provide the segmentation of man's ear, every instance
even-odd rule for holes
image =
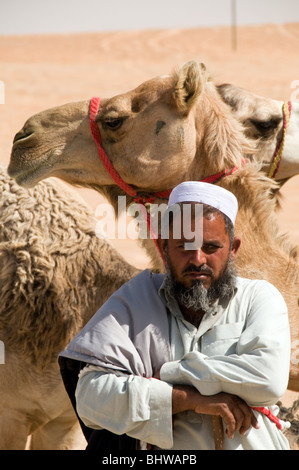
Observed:
[[[164,262],[165,264],[166,262],[166,255],[165,250],[166,244],[166,240],[160,237],[158,237],[157,240],[157,244],[161,255]]]
[[[235,236],[233,239],[232,246],[231,255],[231,259],[234,259],[236,256],[241,244],[241,239],[239,237]]]

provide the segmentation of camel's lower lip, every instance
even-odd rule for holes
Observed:
[[[35,182],[33,184],[32,179],[33,178],[29,178],[33,175],[34,172],[24,172],[14,175],[9,175],[14,178],[18,185],[25,187],[30,187],[34,186]]]
[[[25,187],[31,187],[33,186],[39,181],[38,176],[38,172],[39,170],[42,166],[42,164],[38,165],[35,165],[37,166],[24,170],[25,169],[13,168],[10,164],[8,167],[7,171],[9,176],[14,179],[15,179],[18,185]]]
[[[29,187],[33,186],[42,179],[44,172],[45,166],[49,172],[52,166],[52,157],[55,156],[55,151],[50,152],[34,159],[31,156],[29,151],[27,151],[16,149],[15,151],[13,150],[11,154],[11,159],[7,171],[9,176],[15,179],[17,183],[21,186],[25,186]],[[30,164],[21,164],[26,160],[30,161]]]
[[[13,178],[16,180],[17,184],[21,185],[19,186],[24,186],[26,181],[28,181],[28,174],[26,173],[22,173],[17,175]]]

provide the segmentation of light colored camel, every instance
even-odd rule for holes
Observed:
[[[102,146],[116,170],[125,182],[138,191],[149,193],[172,188],[182,180],[201,179],[226,168],[241,167],[243,157],[251,158],[253,151],[252,142],[243,135],[241,124],[234,118],[230,109],[220,97],[204,66],[193,61],[186,64],[171,76],[158,77],[142,84],[134,90],[102,101],[96,119],[102,140]],[[89,115],[90,100],[82,102],[69,104],[43,112],[29,119],[22,130],[15,138],[9,169],[10,174],[22,185],[31,185],[48,176],[56,176],[73,184],[99,189],[114,205],[118,195],[124,193],[115,184],[113,179],[104,167],[90,132]],[[236,229],[243,241],[238,261],[238,269],[241,276],[262,278],[270,281],[282,292],[288,304],[292,336],[292,355],[290,379],[290,389],[299,390],[298,329],[298,268],[286,239],[279,234],[274,216],[275,201],[271,193],[279,186],[248,165],[232,175],[222,179],[220,184],[234,192],[238,198],[240,206]],[[143,242],[151,255],[155,269],[164,269],[151,239]],[[134,200],[128,195],[128,205]]]
[[[217,90],[224,102],[231,107],[233,114],[242,125],[244,133],[248,138],[253,139],[253,145],[255,146],[254,157],[261,165],[261,169],[268,175],[275,149],[282,137],[283,125],[282,101],[275,100],[259,96],[249,91],[230,84],[217,85]],[[44,125],[39,119],[46,114],[41,112],[27,121],[22,129],[15,137],[15,143],[10,170],[21,184],[32,185],[39,180],[38,168],[33,165],[30,156],[30,148],[37,152],[33,145],[37,140],[42,143],[38,160],[42,161],[53,153],[50,159],[48,171],[50,172],[51,159],[55,162],[55,156],[63,145],[71,142],[71,131],[66,139],[61,135],[59,146],[52,149],[48,136],[55,136],[55,131],[60,132],[64,125],[63,116],[70,114],[72,128],[76,133],[76,124],[80,124],[84,116],[86,116],[90,101],[79,103],[73,103],[71,107],[64,106],[60,109],[53,108],[47,112],[47,120],[52,116],[58,120],[57,127],[52,126],[43,137],[40,132]],[[292,101],[291,118],[284,143],[283,154],[277,173],[273,177],[282,184],[291,177],[299,173],[299,159],[298,155],[299,137],[299,104]],[[92,152],[96,149],[90,149],[89,135],[80,137],[78,152],[81,156],[83,143],[85,144],[83,150]],[[134,117],[134,111],[130,111],[126,116]],[[28,153],[29,158],[23,161],[24,154]],[[76,178],[69,173],[67,180]],[[22,166],[17,160],[21,154]],[[157,127],[158,132],[160,126],[163,121]],[[40,175],[43,179],[43,170]],[[30,147],[26,147],[28,141]],[[115,117],[111,116],[112,122]],[[250,154],[246,157],[251,158]],[[57,168],[53,169],[57,172]]]
[[[290,448],[293,450],[299,450],[299,400],[295,400],[291,406],[287,408],[280,403],[278,404],[280,405],[279,418],[290,423],[290,428],[284,432],[290,444]]]
[[[248,91],[230,84],[223,84],[216,87],[223,100],[231,107],[236,118],[241,122],[244,127],[244,131],[247,136],[257,141],[255,157],[262,165],[262,169],[269,175],[272,159],[276,148],[279,144],[283,134],[283,102],[259,96]],[[299,164],[299,154],[298,150],[299,140],[299,103],[291,102],[291,117],[285,137],[282,157],[274,178],[282,183],[294,175],[298,174]]]
[[[116,170],[125,182],[138,191],[149,193],[170,189],[183,180],[200,179],[230,167],[241,167],[243,157],[251,158],[253,151],[252,142],[243,135],[242,126],[233,116],[231,111],[220,97],[204,66],[193,61],[186,64],[171,76],[164,76],[149,80],[130,92],[103,100],[95,118],[102,138],[102,146]],[[97,189],[107,196],[114,205],[118,194],[125,194],[115,184],[99,157],[96,145],[90,136],[89,117],[90,100],[82,102],[69,104],[40,113],[28,120],[23,129],[15,138],[8,172],[22,185],[31,185],[48,176],[56,176],[73,184]],[[241,276],[262,278],[272,282],[283,294],[288,305],[292,337],[292,357],[289,387],[299,391],[299,371],[298,348],[299,337],[298,292],[298,268],[286,238],[280,235],[273,215],[276,203],[272,193],[279,186],[248,165],[236,173],[221,180],[220,184],[234,192],[238,198],[240,207],[236,228],[243,241],[238,261],[238,269]],[[151,240],[145,240],[145,245],[152,258],[154,268],[163,269],[159,256]],[[134,199],[127,196],[128,205]]]
[[[88,207],[74,191],[58,180],[42,182],[29,190],[20,187],[9,177],[4,169],[0,170],[0,339],[4,345],[5,357],[0,366],[0,449],[24,449],[27,438],[31,433],[31,449],[76,449],[84,442],[78,422],[62,382],[57,361],[58,354],[111,294],[121,285],[133,277],[138,271],[126,262],[107,241],[96,236],[95,231],[97,221]]]

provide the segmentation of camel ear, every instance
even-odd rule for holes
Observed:
[[[190,110],[200,95],[205,85],[206,81],[206,68],[204,64],[194,61],[190,61],[183,65],[174,75],[174,86],[173,95],[178,109],[182,112],[188,114]]]

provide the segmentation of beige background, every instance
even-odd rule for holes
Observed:
[[[29,116],[44,109],[69,102],[87,99],[95,95],[106,97],[126,91],[154,76],[171,72],[174,68],[191,59],[195,59],[205,63],[218,83],[229,82],[248,89],[258,94],[281,100],[288,100],[294,91],[291,87],[292,82],[299,79],[299,23],[295,24],[238,27],[237,50],[232,51],[230,27],[220,27],[197,29],[177,29],[67,35],[31,36],[0,36],[0,78],[5,84],[5,104],[0,104],[0,164],[8,164],[13,137]],[[288,233],[296,243],[299,235],[299,176],[290,180],[283,188],[282,193],[284,197],[279,219],[281,230]],[[148,264],[148,260],[134,241],[127,240],[112,242],[130,262],[144,269]],[[104,199],[93,190],[79,190],[87,202],[94,208]]]

